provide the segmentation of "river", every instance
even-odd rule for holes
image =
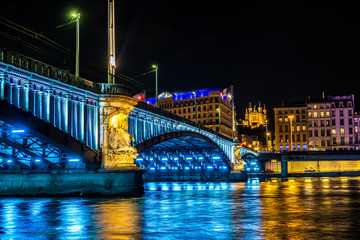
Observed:
[[[358,239],[360,232],[360,177],[341,177],[337,178],[290,178],[285,181],[277,178],[262,182],[252,178],[247,182],[171,183],[145,183],[145,196],[128,198],[0,198],[0,239],[159,239]]]

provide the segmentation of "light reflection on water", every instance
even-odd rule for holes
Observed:
[[[256,179],[252,179],[247,182],[227,183],[150,183],[145,184],[146,193],[143,197],[131,198],[0,198],[0,239],[138,239],[342,239],[346,238],[355,239],[359,235],[360,219],[360,177],[348,177],[346,178],[296,178],[285,181],[278,179],[270,179],[266,182],[260,182]]]

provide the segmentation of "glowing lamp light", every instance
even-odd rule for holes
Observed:
[[[9,163],[11,163],[13,161],[9,159],[9,160],[6,161]]]
[[[69,162],[78,162],[80,160],[78,159],[69,159]]]
[[[217,157],[213,157],[213,159],[220,159],[220,157],[216,156]]]
[[[41,162],[41,160],[40,159],[36,159],[35,162]]]
[[[186,157],[186,160],[192,160],[192,157]]]
[[[26,131],[24,130],[12,130],[12,133],[24,133]]]

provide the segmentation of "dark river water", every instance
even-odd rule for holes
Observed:
[[[0,198],[0,239],[189,239],[360,239],[360,177],[342,177],[340,178],[289,178],[287,182],[280,179],[272,179],[266,182],[260,182],[254,178],[247,182],[225,183],[145,183],[146,194],[142,197],[132,198]]]

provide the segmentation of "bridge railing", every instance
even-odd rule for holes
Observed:
[[[48,78],[52,79],[83,89],[96,93],[101,94],[119,94],[128,96],[132,95],[130,88],[120,84],[114,84],[96,83],[80,77],[78,77],[72,74],[67,70],[63,70],[31,58],[23,55],[4,48],[0,48],[0,62],[6,63],[25,70],[31,72],[35,73]]]
[[[232,141],[233,140],[213,130],[203,126],[202,125],[174,114],[159,108],[153,106],[143,102],[139,102],[136,107],[137,107],[144,110],[169,118],[185,124],[190,125],[194,127],[200,129],[198,130],[203,130],[208,132],[219,137],[224,139],[228,141]]]

